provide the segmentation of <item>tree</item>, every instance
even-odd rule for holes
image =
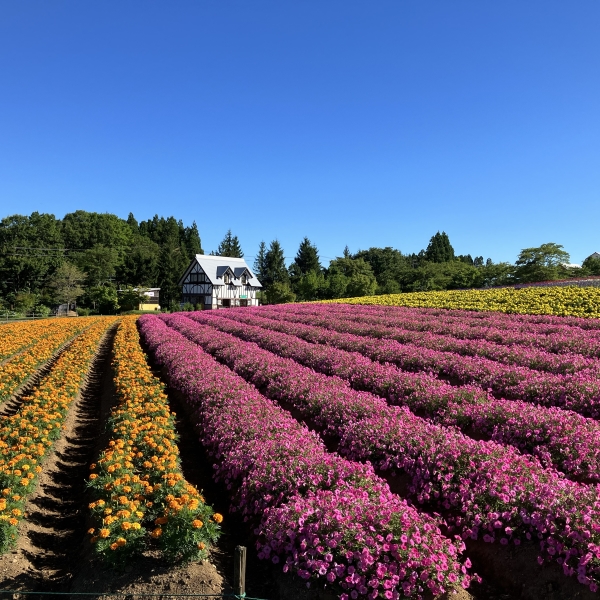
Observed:
[[[263,281],[260,281],[266,289],[276,282],[281,283],[289,283],[289,276],[288,271],[285,265],[285,261],[284,252],[278,240],[273,240],[270,245],[265,257],[265,272],[263,275]]]
[[[98,285],[87,289],[86,298],[88,306],[91,303],[95,311],[101,314],[114,314],[119,310],[120,306],[118,294],[116,288],[111,285]]]
[[[72,263],[65,262],[56,270],[49,283],[49,287],[53,292],[54,299],[59,303],[65,303],[68,305],[84,294],[84,290],[81,284],[85,279],[85,274]]]
[[[600,255],[594,253],[585,259],[582,264],[582,268],[586,274],[595,275],[600,275]]]
[[[319,272],[322,268],[320,263],[317,249],[306,236],[305,236],[300,245],[297,253],[294,262],[300,275],[306,274],[310,272]]]
[[[78,261],[80,265],[87,274],[89,284],[93,286],[99,286],[111,279],[115,276],[116,269],[120,262],[119,252],[114,248],[105,246],[101,244],[95,244],[91,249],[85,250]]]
[[[327,286],[323,271],[311,271],[299,277],[294,286],[294,290],[297,295],[298,300],[305,301],[317,300],[323,297]]]
[[[242,258],[244,254],[243,253],[237,236],[233,236],[230,229],[229,229],[221,242],[219,246],[214,254],[217,256],[231,257],[236,258]]]
[[[254,274],[258,279],[262,285],[265,285],[265,279],[267,276],[267,268],[266,255],[267,253],[265,241],[261,241],[259,247],[258,253],[253,264]]]
[[[290,288],[289,283],[276,281],[269,286],[266,291],[266,297],[268,304],[278,304],[294,302],[296,296]]]
[[[377,287],[377,281],[373,273],[371,266],[363,259],[342,258],[336,258],[330,262],[328,270],[328,276],[331,280],[329,286],[329,292],[330,294],[343,292],[340,296],[330,296],[333,297],[350,297],[370,295],[374,294]],[[345,282],[345,291],[341,291]],[[340,274],[343,278],[339,278]]]
[[[436,263],[444,263],[455,259],[454,250],[450,243],[448,236],[445,232],[440,233],[439,230],[430,240],[429,244],[425,252],[425,260]]]
[[[569,263],[570,259],[569,253],[563,250],[563,246],[555,243],[545,243],[538,247],[526,248],[521,251],[516,262],[516,276],[519,282],[534,282],[555,280],[568,275],[567,271],[562,265]]]

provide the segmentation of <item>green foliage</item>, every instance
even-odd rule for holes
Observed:
[[[276,281],[269,286],[266,290],[266,297],[268,304],[278,304],[295,302],[296,296],[291,289],[289,283]]]
[[[267,266],[266,257],[267,251],[265,242],[261,240],[258,252],[253,265],[254,273],[263,286],[264,282],[267,272]]]
[[[53,293],[54,299],[59,303],[67,303],[72,302],[84,294],[84,290],[82,284],[85,279],[85,274],[76,266],[68,262],[64,262],[55,272],[49,282],[49,286]]]
[[[265,271],[263,275],[262,285],[267,289],[275,283],[289,283],[289,276],[288,271],[285,265],[285,259],[283,250],[278,240],[275,240],[271,242],[268,250],[265,255]]]
[[[300,245],[293,264],[292,266],[295,266],[296,270],[300,275],[304,275],[310,272],[319,272],[322,268],[320,263],[317,249],[306,236],[300,244]]]
[[[600,275],[600,256],[591,255],[585,259],[582,264],[582,269],[585,274],[594,275]]]
[[[454,260],[454,250],[450,243],[448,236],[445,232],[440,233],[439,230],[430,240],[428,247],[425,251],[424,258],[428,261],[436,263],[442,263]]]
[[[230,229],[229,229],[220,244],[216,251],[212,254],[219,256],[238,258],[242,258],[244,254],[243,253],[237,236],[233,236]]]
[[[86,301],[85,304],[91,304],[95,313],[105,315],[116,314],[120,307],[119,297],[116,288],[110,285],[99,285],[87,289],[84,297]]]
[[[119,291],[119,303],[122,311],[132,311],[139,310],[139,306],[146,298],[144,294],[146,289],[142,287],[135,288],[131,286],[127,286]]]
[[[563,265],[570,262],[570,254],[563,250],[563,245],[553,243],[545,243],[538,247],[526,248],[521,251],[516,262],[516,277],[519,282],[530,282],[547,281],[561,279],[569,276],[569,272]]]

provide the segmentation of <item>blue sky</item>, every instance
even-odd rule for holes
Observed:
[[[489,2],[456,0],[332,1],[98,1],[31,0],[0,3],[0,216],[37,211],[62,215],[78,209],[149,218],[156,214],[197,222],[205,251],[215,249],[228,227],[239,237],[246,256],[254,256],[260,241],[278,238],[291,258],[305,234],[316,244],[325,264],[348,244],[351,251],[376,246],[394,246],[404,252],[419,252],[437,230],[446,230],[456,251],[513,262],[520,249],[550,241],[563,244],[575,263],[600,248],[600,3],[596,0],[572,2],[542,0]]]

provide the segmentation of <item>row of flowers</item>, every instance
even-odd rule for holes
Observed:
[[[408,492],[417,502],[441,511],[449,522],[463,537],[517,545],[532,540],[540,544],[539,562],[557,560],[568,576],[577,575],[580,582],[597,592],[600,575],[600,486],[578,484],[563,478],[557,472],[543,468],[536,460],[522,455],[512,448],[468,438],[453,428],[440,427],[413,415],[408,410],[389,406],[381,399],[367,393],[354,391],[341,379],[323,375],[262,349],[257,345],[177,315],[164,317],[165,321],[263,391],[268,397],[289,403],[305,418],[314,423],[324,437],[333,436],[339,441],[338,451],[354,460],[369,461],[382,471],[403,472],[410,476]]]
[[[371,466],[349,461],[328,452],[318,437],[229,369],[221,365],[196,345],[169,327],[158,316],[144,315],[139,320],[141,334],[155,358],[167,371],[170,384],[183,395],[194,410],[202,441],[214,461],[215,478],[225,483],[231,493],[231,510],[240,512],[254,529],[259,557],[283,565],[283,572],[294,572],[303,579],[338,589],[342,600],[359,597],[378,598],[422,597],[425,592],[440,593],[459,583],[467,587],[470,579],[466,572],[471,563],[459,564],[458,557],[464,546],[460,538],[453,541],[441,535],[436,521],[418,512],[392,493],[386,483],[375,475]]]
[[[113,410],[108,422],[110,437],[107,448],[102,452],[96,464],[92,464],[89,484],[94,500],[89,506],[95,526],[89,532],[95,551],[103,558],[111,562],[123,562],[133,554],[142,550],[149,541],[154,541],[166,559],[173,562],[206,559],[211,544],[218,538],[222,516],[211,509],[197,489],[185,479],[181,469],[175,424],[175,414],[171,412],[163,384],[152,373],[140,344],[135,317],[125,317],[120,323],[114,342],[112,367],[118,403]]]
[[[383,317],[384,323],[404,329],[448,335],[462,339],[483,339],[505,345],[514,345],[540,348],[552,353],[576,353],[592,357],[599,357],[600,332],[598,327],[600,320],[559,317],[503,314],[444,309],[419,309],[415,308],[345,305],[327,305],[338,314],[343,314],[351,320],[375,319],[378,324]],[[303,304],[284,307],[297,311],[319,310],[321,305],[313,304]]]
[[[4,402],[35,373],[37,369],[47,361],[75,336],[95,322],[96,318],[82,318],[61,322],[59,327],[54,324],[45,335],[38,335],[42,332],[36,328],[30,333],[39,337],[32,343],[24,350],[5,362],[0,368],[0,403]],[[35,324],[41,327],[45,324],[40,322]]]
[[[61,434],[70,406],[80,391],[101,339],[109,326],[115,323],[115,318],[99,318],[74,340],[72,344],[62,353],[50,371],[23,400],[19,410],[13,415],[0,415],[0,553],[9,550],[16,542],[19,522],[23,519],[25,502],[29,494],[33,491],[45,457]]]
[[[584,369],[600,373],[600,335],[596,332],[588,332],[570,327],[562,336],[565,345],[561,354],[536,347],[536,341],[541,337],[544,341],[548,336],[518,332],[528,340],[526,345],[515,344],[505,330],[495,328],[491,323],[485,328],[486,336],[493,339],[467,339],[473,335],[470,323],[456,322],[450,326],[451,332],[438,333],[428,330],[423,331],[425,325],[420,314],[416,311],[409,317],[405,317],[398,323],[393,316],[373,315],[366,311],[339,310],[337,306],[309,305],[296,310],[280,305],[266,307],[257,314],[266,317],[326,327],[340,332],[380,339],[389,339],[434,350],[468,356],[478,356],[505,364],[522,366],[537,370],[561,374],[570,374]],[[570,350],[567,345],[583,337],[594,356],[586,356]],[[427,324],[433,328],[444,327],[437,316],[436,322]]]
[[[600,481],[600,426],[595,420],[564,409],[543,407],[520,401],[497,399],[477,386],[452,386],[427,373],[415,373],[405,372],[390,364],[381,364],[357,353],[338,349],[333,339],[346,337],[326,330],[318,331],[318,337],[327,338],[331,345],[309,343],[290,334],[302,335],[301,328],[310,329],[309,339],[314,339],[313,329],[306,326],[267,320],[246,311],[222,311],[218,314],[192,313],[191,318],[257,344],[266,349],[328,375],[335,375],[349,382],[353,388],[370,392],[387,399],[390,404],[406,406],[414,413],[444,425],[456,426],[470,435],[517,447],[520,451],[537,456],[545,467],[556,467],[571,479],[592,482]]]
[[[54,329],[61,328],[56,321],[52,322],[45,320],[43,321],[19,322],[2,325],[0,332],[1,345],[0,350],[0,362],[4,361],[19,352],[36,342]]]
[[[247,318],[258,321],[264,326],[289,332],[313,343],[326,344],[351,352],[357,352],[375,361],[394,364],[403,370],[430,373],[449,378],[460,384],[474,384],[499,396],[547,406],[556,406],[595,418],[600,416],[600,380],[597,373],[592,371],[583,371],[570,375],[560,375],[537,371],[524,367],[505,365],[485,358],[464,356],[448,352],[435,351],[410,344],[402,344],[396,340],[368,338],[303,324],[262,319],[255,314],[248,313]],[[336,320],[332,317],[331,322],[334,328]]]
[[[489,311],[518,314],[569,316],[580,318],[600,318],[600,289],[593,287],[548,287],[543,288],[464,290],[421,292],[338,299],[323,302],[393,306],[454,309],[480,311]]]

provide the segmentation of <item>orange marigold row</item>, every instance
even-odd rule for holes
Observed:
[[[0,552],[5,552],[13,546],[17,537],[17,525],[24,515],[24,505],[28,495],[33,491],[38,474],[42,471],[41,463],[50,450],[55,440],[59,438],[70,406],[80,390],[99,343],[107,328],[115,322],[114,318],[95,319],[93,324],[76,338],[72,344],[60,356],[50,371],[24,399],[18,411],[13,416],[0,416],[0,487],[2,495],[0,499]]]
[[[121,323],[115,338],[113,357],[114,382],[119,402],[108,421],[112,434],[110,442],[95,464],[91,465],[89,484],[96,499],[90,506],[96,526],[89,531],[97,552],[107,560],[118,561],[142,549],[148,541],[154,540],[166,558],[172,561],[186,561],[206,557],[209,546],[217,537],[222,516],[212,511],[196,488],[185,480],[181,470],[174,414],[170,410],[163,384],[152,374],[141,346],[134,317],[125,317]]]
[[[49,326],[47,321],[36,323],[41,329],[27,329],[26,332],[34,334],[34,341],[29,343],[27,348],[6,361],[0,368],[0,403],[5,401],[22,385],[29,379],[42,364],[46,362],[66,343],[98,320],[97,318],[78,318],[56,322],[52,322]],[[47,332],[43,335],[38,335],[42,331],[41,327],[45,327]],[[0,333],[4,330],[0,327]]]

